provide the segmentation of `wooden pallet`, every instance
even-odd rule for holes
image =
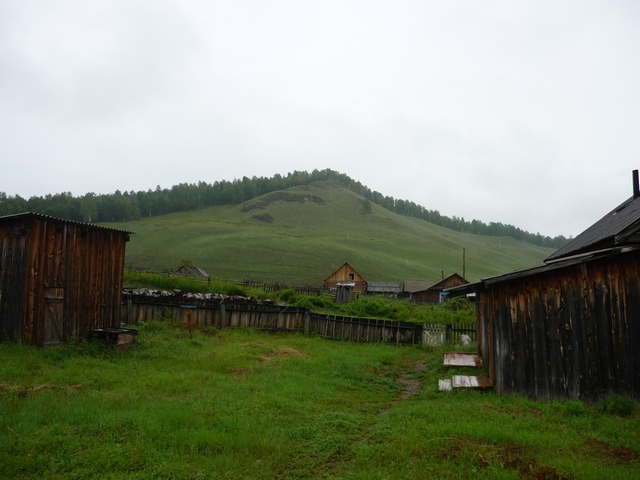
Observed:
[[[466,353],[446,352],[448,353],[444,353],[444,365],[451,366],[463,366],[478,367],[483,365],[482,358],[478,354]]]
[[[452,379],[447,379],[439,380],[439,391],[449,391],[455,388],[489,389],[494,387],[492,380],[488,377],[480,376],[453,375]]]

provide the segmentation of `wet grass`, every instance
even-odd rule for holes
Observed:
[[[330,478],[365,479],[446,478],[640,478],[640,421],[635,404],[620,396],[593,406],[578,402],[538,402],[518,396],[498,397],[492,392],[438,392],[436,381],[459,371],[442,365],[442,351],[328,341],[298,334],[267,335],[249,330],[200,330],[192,337],[177,325],[150,322],[140,328],[139,344],[125,351],[82,342],[44,350],[11,343],[0,344],[0,478]],[[419,382],[418,392],[402,399],[407,377]]]

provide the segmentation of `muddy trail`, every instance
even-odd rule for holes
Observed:
[[[424,361],[417,361],[415,364],[413,369],[402,374],[397,381],[403,385],[403,388],[400,394],[394,402],[388,407],[380,411],[378,415],[383,415],[387,413],[401,401],[420,393],[420,381],[415,376],[414,372],[420,372],[428,370]]]

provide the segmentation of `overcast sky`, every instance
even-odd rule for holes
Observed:
[[[453,216],[506,223],[546,235],[576,235],[632,194],[632,170],[640,167],[640,1],[576,1],[282,0],[244,1],[33,0],[0,2],[0,192],[25,197],[66,191],[76,194],[147,190],[182,183],[209,182],[329,168],[346,174],[372,189]]]

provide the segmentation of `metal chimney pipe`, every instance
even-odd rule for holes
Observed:
[[[640,197],[640,190],[639,179],[638,170],[633,170],[633,198],[635,199],[639,197]]]

